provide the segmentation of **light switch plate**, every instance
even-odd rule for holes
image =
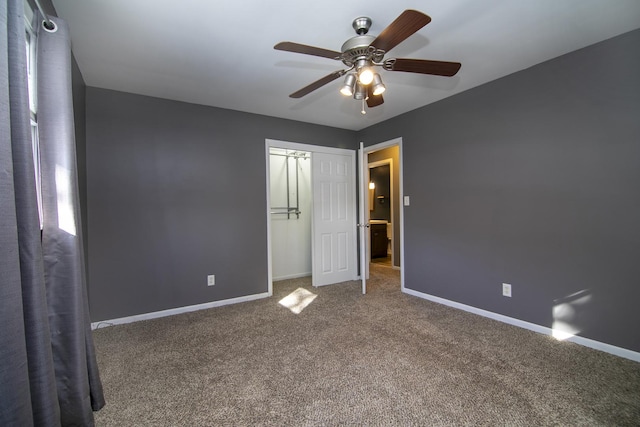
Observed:
[[[404,196],[404,206],[409,206],[410,204],[410,197],[408,196]]]

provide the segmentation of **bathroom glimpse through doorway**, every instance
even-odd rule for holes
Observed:
[[[361,144],[362,156],[364,167],[362,173],[362,183],[360,187],[363,220],[369,229],[364,234],[362,246],[366,249],[362,254],[363,276],[363,293],[366,293],[366,281],[368,279],[371,262],[377,265],[385,264],[390,268],[400,271],[400,289],[404,291],[404,245],[403,223],[404,219],[402,202],[404,198],[402,182],[402,137],[366,147]],[[386,175],[385,166],[388,166],[388,185]],[[387,243],[385,248],[385,238]],[[380,174],[383,178],[379,179]]]
[[[369,262],[388,267],[393,267],[393,211],[392,207],[395,200],[393,192],[393,158],[385,158],[387,159],[368,163],[369,173],[369,191],[368,204],[370,229],[370,251]]]

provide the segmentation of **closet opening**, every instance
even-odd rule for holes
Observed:
[[[268,291],[273,296],[273,283],[308,278],[311,286],[318,287],[358,279],[357,255],[356,152],[353,150],[265,139]]]
[[[272,266],[273,281],[309,276],[312,274],[311,235],[311,211],[312,207],[311,188],[311,153],[303,151],[274,147],[269,147],[269,170],[270,174],[269,185],[271,240]]]

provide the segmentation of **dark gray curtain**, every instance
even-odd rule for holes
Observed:
[[[78,198],[71,97],[69,40],[66,25],[56,18],[57,32],[51,33],[39,32],[39,119],[44,208],[44,228],[41,235],[38,212],[29,116],[23,0],[7,0],[0,3],[0,273],[0,426],[93,425],[93,411],[105,405],[96,364],[88,314]]]

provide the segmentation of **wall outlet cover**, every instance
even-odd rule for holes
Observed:
[[[214,286],[215,284],[215,275],[208,275],[207,278],[207,286]]]
[[[506,297],[511,297],[512,295],[512,288],[511,284],[503,283],[502,286],[502,295]]]

